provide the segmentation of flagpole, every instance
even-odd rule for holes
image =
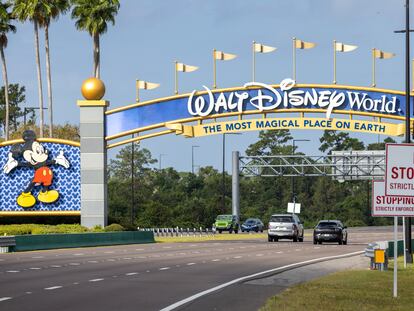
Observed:
[[[217,88],[216,79],[216,49],[213,49],[213,89],[216,89]]]
[[[375,50],[377,49],[373,48],[372,51],[372,87],[376,87],[375,74]]]
[[[176,61],[174,62],[175,76],[174,74],[175,81],[175,85],[174,94],[178,94],[178,77],[177,66],[178,62]]]
[[[414,92],[414,69],[412,72],[412,78],[413,82],[411,83],[413,83],[412,90],[410,91]],[[414,58],[412,61],[412,68],[414,68]]]
[[[296,81],[296,39],[297,38],[293,37],[293,80]]]
[[[139,102],[139,81],[140,80],[136,79],[136,102]]]
[[[336,78],[336,40],[334,40],[333,43],[333,47],[334,59],[333,57],[334,61],[334,75],[333,84],[336,84],[337,83]]]
[[[255,47],[255,41],[253,41],[252,44],[252,54],[253,52],[252,57],[252,82],[255,82],[255,69],[256,71],[255,66],[256,66]]]

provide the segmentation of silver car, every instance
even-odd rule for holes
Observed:
[[[291,239],[295,242],[300,241],[298,242],[303,242],[304,238],[304,231],[303,224],[300,220],[296,214],[276,214],[272,215],[269,221],[268,234],[268,241],[271,242],[277,241],[280,239]]]

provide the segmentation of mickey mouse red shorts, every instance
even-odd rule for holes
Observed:
[[[39,167],[35,172],[34,178],[33,179],[33,183],[39,184],[43,184],[45,186],[50,186],[52,182],[53,175],[52,170],[48,167]]]

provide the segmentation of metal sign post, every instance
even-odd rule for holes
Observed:
[[[397,231],[398,225],[398,218],[396,215],[394,218],[394,262],[393,289],[393,297],[397,298],[397,272],[398,264],[397,260],[398,256],[397,251],[398,253],[398,235]]]

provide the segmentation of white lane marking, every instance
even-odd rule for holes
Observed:
[[[139,248],[134,250],[138,251],[143,251],[145,249]]]
[[[77,253],[73,254],[73,256],[82,256],[85,254],[81,253]]]
[[[45,257],[43,256],[34,256],[30,258],[34,259],[40,259]]]
[[[149,273],[150,271],[151,270],[147,270],[146,273]]]
[[[12,299],[12,297],[1,297],[0,300],[0,302]]]
[[[93,261],[88,261],[88,263],[98,263],[98,261],[92,260]]]
[[[62,288],[62,286],[54,286],[50,287],[44,288],[44,290],[53,290]]]
[[[42,268],[36,267],[32,267],[28,269],[32,270],[39,270]]]
[[[92,279],[88,281],[90,282],[97,282],[105,280],[102,278],[96,278],[98,279]]]
[[[117,260],[114,259],[108,259],[105,261],[111,261],[112,262]]]
[[[164,246],[163,249],[171,249],[173,247],[169,246]]]
[[[136,275],[139,273],[137,272],[130,272],[132,273],[127,273],[124,275],[129,276]]]
[[[59,268],[63,266],[59,265],[51,265],[50,267],[55,268]]]
[[[183,305],[193,301],[201,297],[222,289],[229,286],[249,279],[271,273],[277,272],[286,269],[290,268],[294,268],[302,265],[309,264],[332,259],[337,259],[346,257],[350,257],[355,255],[359,255],[364,253],[364,251],[360,251],[356,252],[340,255],[323,257],[295,263],[280,267],[260,272],[242,277],[233,280],[201,292],[170,305],[160,310],[161,311],[170,311],[175,309]]]
[[[282,254],[284,252],[282,251],[279,251],[275,253],[279,254]]]
[[[236,256],[232,258],[237,259],[242,258],[242,256],[241,256]]]
[[[263,254],[257,254],[255,255],[259,257],[265,255]]]
[[[300,251],[302,249],[295,249],[295,251]]]
[[[116,253],[113,251],[106,251],[103,253],[108,254]]]
[[[126,257],[122,259],[126,260],[131,260],[133,258],[128,257]]]
[[[221,261],[221,259],[214,259],[210,261],[216,262]]]
[[[315,249],[320,249],[320,247],[312,247]]]
[[[197,264],[193,262],[190,263],[187,263],[188,266]]]
[[[78,283],[80,282],[74,282],[71,284],[76,285],[80,284]]]
[[[158,269],[161,271],[170,269],[170,267],[164,267],[162,268]]]
[[[28,291],[29,292],[24,292],[27,294],[32,294],[32,292]]]
[[[18,273],[21,271],[15,270],[9,270],[5,272],[9,273]]]
[[[76,266],[80,265],[80,263],[69,263],[70,266]]]

